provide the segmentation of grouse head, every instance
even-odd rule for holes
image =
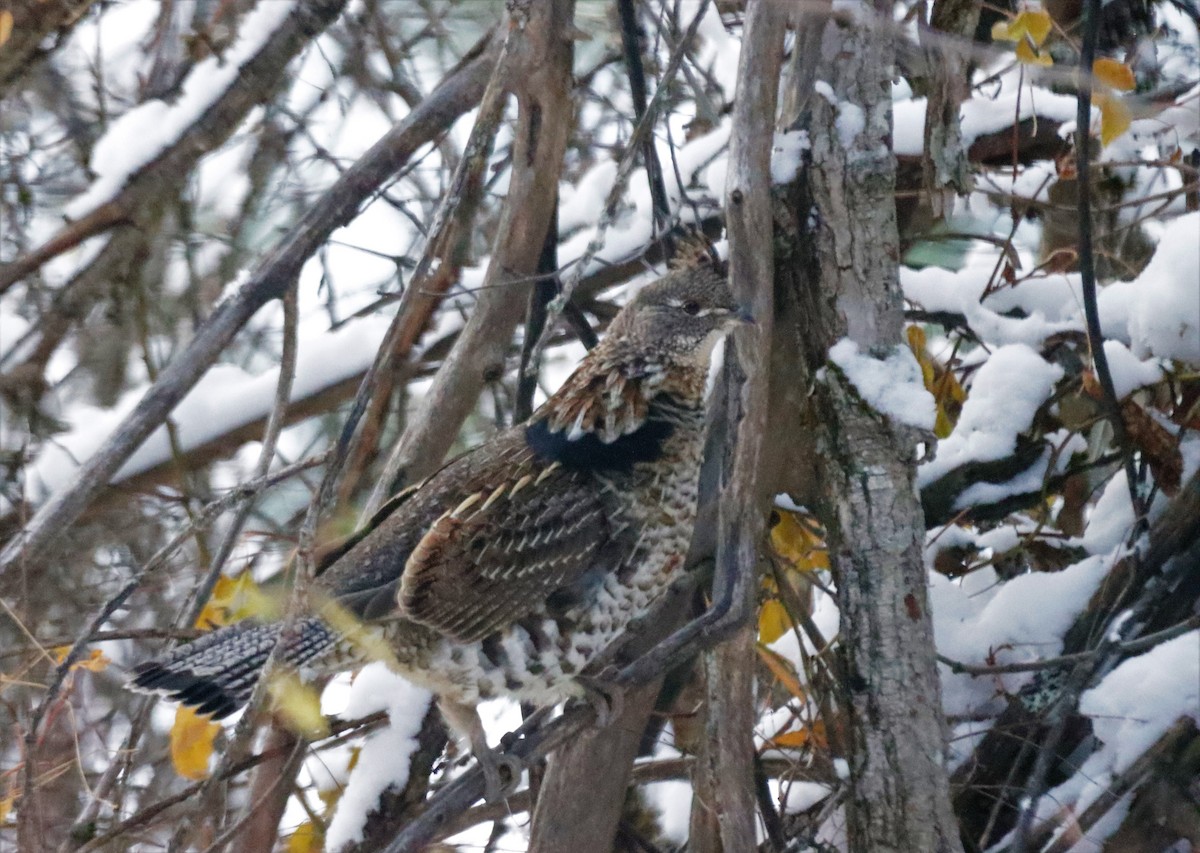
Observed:
[[[716,340],[739,322],[752,322],[749,314],[737,305],[725,279],[708,265],[675,271],[643,288],[610,324],[608,339],[668,353],[676,359],[707,363]]]

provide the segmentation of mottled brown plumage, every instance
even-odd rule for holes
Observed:
[[[366,528],[329,553],[312,597],[353,616],[389,645],[391,666],[438,694],[450,721],[467,730],[476,752],[487,758],[473,704],[503,694],[545,706],[582,693],[581,674],[634,620],[647,612],[681,569],[692,531],[704,425],[704,390],[712,345],[740,317],[723,280],[708,267],[676,271],[644,289],[612,322],[609,333],[528,423],[505,430],[391,501]],[[134,683],[223,717],[244,702],[279,633],[276,625],[226,628],[135,670]],[[286,661],[304,670],[330,671],[354,667],[365,659],[364,645],[330,626],[344,624],[328,610],[304,620],[282,651]]]

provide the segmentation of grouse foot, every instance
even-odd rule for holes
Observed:
[[[605,728],[618,718],[623,710],[623,689],[615,683],[616,668],[610,665],[595,676],[578,676],[577,681],[584,691],[582,700],[592,707],[596,715],[596,727]]]
[[[500,749],[492,749],[488,745],[482,722],[474,706],[440,698],[438,702],[442,715],[452,732],[468,741],[472,753],[479,763],[485,779],[485,800],[490,803],[503,800],[515,792],[522,778],[523,765],[518,757],[506,754]]]

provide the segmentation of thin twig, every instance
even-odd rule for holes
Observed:
[[[946,666],[954,673],[975,676],[986,676],[1037,671],[1070,665],[1096,657],[1101,649],[1090,650],[1034,661],[992,665],[980,665],[963,663],[939,654],[938,661]],[[1200,627],[1200,614],[1160,631],[1129,641],[1118,643],[1106,650],[1127,655],[1145,651]]]
[[[1079,245],[1078,262],[1088,342],[1102,394],[1101,404],[1111,425],[1116,445],[1120,450],[1135,519],[1139,526],[1145,518],[1146,508],[1139,492],[1137,474],[1133,458],[1133,449],[1128,436],[1104,347],[1098,307],[1093,237],[1091,169],[1091,112],[1093,85],[1091,76],[1099,30],[1100,0],[1083,0],[1080,60],[1080,83],[1077,98],[1077,122],[1075,139],[1078,198],[1077,202]]]
[[[262,262],[236,294],[218,305],[182,353],[174,358],[141,400],[101,447],[79,468],[71,482],[41,506],[30,521],[0,550],[0,577],[20,563],[36,560],[50,543],[79,518],[95,496],[204,375],[239,330],[260,307],[282,294],[333,230],[353,220],[363,202],[421,148],[438,137],[450,123],[476,103],[485,85],[488,69],[487,40],[439,83],[437,89],[348,169],[309,209]]]
[[[642,32],[633,0],[618,0],[617,6],[621,27],[621,36],[625,62],[634,109],[635,124],[640,125],[647,113],[647,93],[645,71],[642,59]],[[643,163],[646,170],[652,202],[652,211],[655,231],[663,234],[668,243],[667,255],[674,254],[669,235],[671,211],[653,134],[646,134],[643,138],[641,149]]]

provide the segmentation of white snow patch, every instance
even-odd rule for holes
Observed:
[[[1194,364],[1200,361],[1200,212],[1182,216],[1167,224],[1152,260],[1135,281],[1129,284],[1135,294],[1129,321],[1129,333],[1134,353],[1141,356],[1151,355],[1188,361]]]
[[[934,482],[949,472],[970,462],[1002,459],[1015,451],[1017,436],[1029,428],[1038,409],[1049,396],[1063,373],[1062,368],[1048,363],[1029,347],[1022,344],[1013,344],[997,349],[978,371],[971,385],[971,390],[953,433],[938,444],[936,458],[918,468],[918,484],[922,487]]]
[[[389,718],[389,727],[369,736],[360,752],[359,760],[340,799],[326,835],[326,850],[333,851],[361,841],[367,817],[377,804],[381,795],[391,786],[402,787],[408,782],[409,758],[417,745],[416,738],[432,697],[428,691],[414,686],[378,661],[364,667],[352,685],[345,713],[352,718],[386,710]]]
[[[848,149],[852,147],[856,139],[866,127],[866,118],[862,108],[855,104],[847,102],[840,102],[837,106],[838,114],[835,122],[835,126],[842,146]]]
[[[925,430],[932,430],[936,419],[936,403],[924,384],[921,368],[911,350],[906,346],[901,345],[894,347],[884,360],[861,353],[856,342],[844,337],[829,350],[829,360],[836,364],[855,387],[860,396],[877,411],[897,421]]]
[[[959,662],[977,664],[1026,662],[1054,656],[1062,650],[1062,638],[1121,552],[1089,557],[1058,572],[1037,572],[1019,576],[1002,583],[992,567],[984,567],[955,580],[930,572],[930,600],[937,649]],[[981,712],[999,712],[1004,700],[998,697],[997,686],[1012,694],[1033,676],[1029,673],[998,674],[982,677],[953,674],[945,667],[941,669],[943,701],[947,715],[974,715]]]
[[[1200,632],[1192,632],[1160,645],[1146,653],[1123,662],[1096,687],[1082,694],[1079,711],[1092,719],[1094,735],[1104,744],[1087,759],[1076,774],[1049,792],[1039,803],[1038,820],[1045,819],[1069,804],[1075,813],[1082,813],[1105,792],[1115,778],[1125,771],[1166,733],[1177,720],[1186,716],[1200,722]]]
[[[1134,356],[1127,347],[1118,341],[1108,340],[1104,342],[1104,349],[1112,377],[1116,396],[1119,401],[1140,388],[1157,383],[1163,378],[1163,371],[1160,365],[1153,360],[1143,361]]]
[[[88,189],[65,206],[64,213],[71,218],[79,218],[115,195],[133,173],[159,155],[177,140],[233,83],[243,65],[254,56],[294,9],[294,0],[258,3],[242,22],[236,42],[221,57],[211,56],[195,66],[184,82],[180,96],[171,104],[155,99],[133,108],[112,123],[94,148],[90,167],[97,177]]]
[[[691,785],[687,782],[675,780],[646,784],[644,790],[648,800],[659,811],[659,823],[663,836],[672,841],[681,844],[686,843],[689,835],[693,793]]]
[[[278,367],[253,375],[233,365],[221,364],[210,369],[172,413],[182,450],[192,449],[236,427],[266,416],[272,406],[279,373]],[[357,320],[330,334],[302,334],[291,400],[303,399],[369,367],[391,321],[380,315]],[[68,419],[72,429],[45,446],[28,468],[29,497],[38,501],[64,485],[74,474],[77,467],[98,449],[147,390],[141,387],[126,394],[114,409],[105,410],[89,406],[73,406]],[[159,465],[172,456],[167,428],[161,426],[127,461],[112,479],[116,483]]]
[[[1014,293],[998,292],[981,301],[996,264],[995,253],[980,252],[970,255],[961,270],[953,271],[931,266],[918,270],[901,266],[900,281],[906,299],[929,311],[943,311],[963,315],[972,330],[990,344],[1025,344],[1038,347],[1047,337],[1060,332],[1081,330],[1084,326],[1074,295],[1078,278],[1060,276],[1032,279],[1013,289]],[[1019,305],[1027,315],[1023,317],[1004,316],[1003,312]]]
[[[964,147],[968,147],[980,137],[1011,127],[1014,121],[1021,121],[1034,116],[1067,123],[1075,118],[1076,101],[1074,97],[1057,94],[1037,86],[1025,86],[1018,89],[1016,75],[1005,75],[1000,93],[994,97],[978,94],[963,103],[960,109],[960,124]],[[927,102],[924,97],[894,103],[894,150],[898,156],[920,156],[924,149],[924,127]]]
[[[803,165],[803,155],[811,148],[807,131],[795,130],[781,133],[774,133],[770,166],[772,184],[776,185],[788,183],[795,179]]]

